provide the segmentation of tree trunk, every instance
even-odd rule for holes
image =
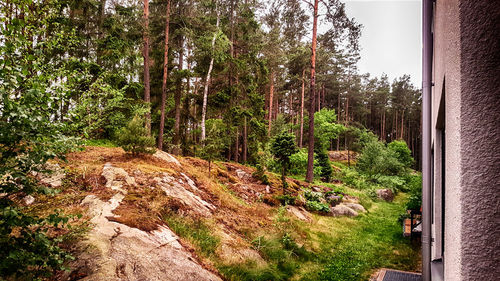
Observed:
[[[404,138],[404,109],[401,114],[401,122],[400,135],[400,139],[403,140]]]
[[[302,81],[301,96],[301,100],[300,119],[300,134],[299,147],[302,148],[303,144],[303,134],[304,116],[304,101],[305,83],[305,70],[306,72],[305,68],[302,73]]]
[[[209,67],[206,78],[203,97],[202,115],[201,126],[201,142],[205,141],[206,137],[206,129],[205,125],[207,106],[208,88],[210,80],[210,76],[213,68],[214,61],[214,57],[212,57],[210,61]],[[211,45],[213,50],[215,46],[215,42],[217,37],[219,27],[220,19],[220,18],[217,5],[217,0],[216,2],[216,11],[217,17],[216,26],[216,30],[212,39]]]
[[[171,0],[168,0],[167,3],[166,18],[165,33],[164,54],[163,75],[162,84],[161,107],[160,126],[159,130],[158,143],[158,149],[161,150],[163,149],[163,136],[164,132],[165,114],[165,109],[167,89],[168,67],[168,61],[169,39],[169,35],[170,13],[170,8]]]
[[[106,0],[100,0],[99,7],[98,27],[98,39],[99,41],[102,40],[103,33],[102,26],[104,18],[105,12]],[[101,66],[102,60],[102,52],[101,48],[98,47],[97,56],[97,63],[100,67]]]
[[[308,135],[309,139],[308,143],[308,161],[307,168],[306,181],[311,182],[313,181],[313,173],[314,151],[314,119],[315,97],[315,67],[316,53],[316,49],[318,10],[318,0],[315,0],[314,3],[313,26],[312,41],[311,66],[310,96],[309,115],[309,126]]]
[[[236,127],[236,132],[235,149],[235,162],[239,162],[239,127]]]
[[[176,91],[174,99],[175,107],[175,115],[174,132],[173,143],[178,146],[180,142],[180,123],[182,91],[182,78],[178,77],[177,82]],[[183,68],[184,45],[184,41],[181,34],[179,42],[180,47],[179,51],[178,68],[181,72]],[[174,153],[178,155],[178,149],[176,148]]]
[[[150,107],[150,77],[149,64],[150,63],[149,58],[149,0],[144,0],[144,5],[143,18],[144,22],[143,43],[143,47],[144,69],[144,102]],[[149,108],[146,114],[146,127],[148,135],[151,135],[151,107]]]
[[[317,99],[318,111],[322,110],[321,109],[321,86],[320,89],[316,92],[318,92],[318,101]]]
[[[246,163],[247,159],[247,135],[247,116],[244,116],[243,133],[243,137],[242,158],[242,162],[245,163]]]
[[[270,136],[272,120],[273,112],[273,107],[274,83],[274,71],[271,71],[270,76],[270,83],[269,100],[269,104],[268,109],[269,107],[268,118],[268,136]]]

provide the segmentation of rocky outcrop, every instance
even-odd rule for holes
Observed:
[[[180,174],[184,176],[185,181],[181,179],[177,179],[171,176],[164,172],[162,177],[155,177],[154,179],[158,187],[162,189],[167,195],[176,199],[182,202],[186,206],[195,212],[201,215],[205,216],[209,216],[216,208],[214,205],[204,200],[199,196],[196,193],[200,192],[198,188],[195,184],[193,180],[186,175],[182,173]],[[189,191],[188,187],[191,189]]]
[[[358,216],[358,212],[349,207],[342,203],[334,207],[331,207],[330,209],[330,213],[331,215],[336,217],[341,216],[345,216],[354,217]]]
[[[170,154],[166,152],[159,150],[158,150],[152,155],[155,157],[164,161],[169,162],[167,163],[172,163],[178,166],[181,166],[180,162],[173,156]]]
[[[394,195],[392,191],[389,189],[379,189],[375,191],[377,192],[376,193],[378,198],[389,202],[393,200],[394,199]]]
[[[307,222],[312,222],[312,215],[306,210],[302,207],[299,207],[288,205],[286,208],[288,212],[296,217],[300,220]]]
[[[37,176],[40,182],[49,186],[55,188],[61,187],[62,183],[62,181],[65,177],[65,173],[63,169],[58,165],[60,164],[54,164],[48,163],[46,164],[45,164],[44,168],[50,172],[46,173],[38,173]]]
[[[355,203],[350,203],[346,202],[348,203],[344,203],[344,205],[358,212],[366,212],[366,210],[362,205]]]
[[[87,206],[92,217],[91,222],[94,226],[81,246],[86,249],[76,260],[72,266],[75,270],[71,273],[72,279],[87,280],[179,280],[221,280],[218,276],[201,266],[193,257],[180,243],[177,236],[167,227],[163,225],[152,231],[148,232],[119,223],[110,219],[115,216],[112,211],[117,208],[125,196],[126,190],[122,187],[126,184],[135,186],[135,180],[123,169],[114,167],[108,163],[104,166],[102,174],[106,179],[106,186],[116,191],[112,198],[105,203],[94,195],[87,196],[81,204]]]

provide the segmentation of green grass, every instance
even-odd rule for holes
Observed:
[[[413,270],[417,267],[418,259],[418,247],[412,245],[408,239],[403,237],[401,227],[397,220],[400,213],[404,212],[403,202],[406,196],[399,194],[394,203],[380,202],[374,203],[371,211],[356,218],[320,218],[320,224],[329,226],[330,233],[311,228],[310,234],[321,246],[321,259],[324,263],[322,270],[313,270],[309,272],[303,272],[302,280],[367,280],[374,269],[383,267],[396,268],[402,270]]]
[[[193,219],[189,217],[179,216],[171,213],[167,213],[163,218],[171,230],[175,232],[179,236],[188,240],[196,247],[197,247],[204,256],[208,257],[214,254],[220,242],[219,238],[212,235],[211,230],[206,223],[205,223],[200,219]]]

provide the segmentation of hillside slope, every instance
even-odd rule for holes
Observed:
[[[409,243],[396,234],[401,231],[396,221],[404,195],[399,195],[393,203],[372,199],[362,192],[337,184],[310,185],[299,180],[289,179],[289,187],[285,197],[277,175],[268,172],[269,184],[264,184],[253,176],[254,169],[234,163],[215,163],[209,175],[207,162],[196,158],[182,157],[176,158],[164,152],[134,158],[128,155],[120,148],[86,147],[85,151],[69,154],[67,162],[59,162],[60,171],[43,179],[46,184],[53,184],[51,176],[63,179],[54,185],[63,191],[54,197],[40,195],[30,207],[35,212],[46,212],[57,208],[69,213],[84,213],[83,217],[72,222],[81,233],[65,244],[76,258],[69,265],[71,271],[59,273],[57,278],[62,280],[255,280],[318,279],[331,269],[332,262],[347,252],[358,265],[343,261],[340,270],[348,271],[355,267],[358,278],[367,278],[376,267],[397,267],[408,270],[414,269],[417,261],[414,257],[416,253]],[[332,203],[329,211],[311,212],[305,197],[319,196],[318,204]],[[288,207],[281,207],[279,202],[293,197]],[[356,258],[364,250],[363,257]]]

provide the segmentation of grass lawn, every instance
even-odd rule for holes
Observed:
[[[392,203],[378,201],[373,203],[368,213],[361,215],[356,218],[340,217],[342,218],[322,217],[318,216],[316,224],[311,225],[308,231],[310,238],[315,245],[319,245],[320,249],[317,260],[303,266],[298,275],[298,280],[367,280],[376,268],[386,267],[412,271],[416,270],[419,262],[419,246],[411,244],[408,238],[403,238],[401,227],[397,220],[399,216],[404,210],[405,194],[400,193]],[[318,270],[317,262],[322,263],[322,267]]]

